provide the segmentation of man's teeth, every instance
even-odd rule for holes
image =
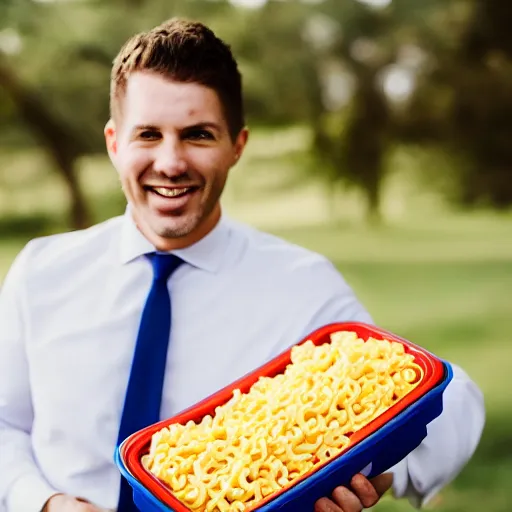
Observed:
[[[166,197],[176,197],[182,195],[190,190],[190,188],[176,188],[172,189],[161,187],[157,187],[153,189],[153,190],[159,194]]]

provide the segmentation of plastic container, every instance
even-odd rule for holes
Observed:
[[[443,408],[442,395],[453,375],[451,366],[424,349],[387,331],[362,323],[336,323],[322,327],[303,339],[298,345],[310,339],[316,345],[329,342],[331,333],[344,330],[354,332],[365,341],[370,337],[403,343],[406,352],[413,355],[417,364],[423,369],[423,378],[416,388],[363,428],[352,435],[350,444],[338,455],[311,472],[305,474],[288,487],[267,497],[257,506],[251,509],[260,512],[312,512],[315,501],[324,496],[329,496],[335,487],[348,484],[355,474],[361,472],[370,478],[390,469],[418,446],[426,436],[428,424],[441,414]],[[135,505],[143,512],[190,512],[188,508],[175,497],[167,487],[142,466],[141,457],[148,453],[152,435],[159,430],[173,423],[182,423],[190,420],[199,421],[207,414],[213,414],[216,407],[225,404],[232,396],[233,390],[238,388],[245,394],[260,376],[273,376],[282,372],[290,362],[290,348],[276,358],[207,398],[173,417],[150,426],[128,437],[116,451],[115,460],[122,474],[133,488]]]

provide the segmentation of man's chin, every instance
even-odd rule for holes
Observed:
[[[157,230],[155,230],[155,234],[160,238],[164,239],[171,240],[182,238],[188,235],[193,232],[195,226],[183,225],[175,225],[171,226],[167,226],[161,227]]]
[[[196,215],[184,215],[171,218],[160,218],[154,219],[152,231],[159,237],[165,239],[175,239],[185,237],[191,234],[197,229],[200,222]]]
[[[145,229],[141,229],[142,233],[156,246],[177,248],[184,247],[196,242],[211,230],[215,224],[218,216],[210,216],[205,218],[202,212],[189,212],[176,217],[164,216],[146,216]]]

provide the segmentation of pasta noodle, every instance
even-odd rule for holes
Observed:
[[[289,485],[301,476],[334,457],[349,445],[351,435],[365,426],[417,386],[423,377],[423,371],[401,343],[371,338],[364,342],[355,332],[342,331],[331,334],[331,342],[316,346],[309,340],[291,349],[291,362],[283,373],[272,377],[260,377],[246,394],[234,389],[232,398],[225,404],[216,408],[214,416],[206,415],[199,423],[173,424],[153,434],[149,453],[141,458],[144,467],[168,486],[173,494],[189,509],[199,512],[242,512],[257,505],[261,500]]]

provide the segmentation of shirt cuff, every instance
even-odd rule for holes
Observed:
[[[408,470],[407,465],[407,459],[405,458],[389,470],[385,472],[393,473],[393,481],[392,488],[393,496],[398,499],[404,497],[405,497],[408,486],[409,480]]]
[[[45,504],[51,497],[59,492],[49,485],[40,475],[32,473],[23,476],[17,479],[13,484],[7,497],[7,510],[10,512],[23,512],[32,511],[37,512],[41,511]]]
[[[408,469],[407,458],[405,458],[387,472],[393,473],[392,495],[397,499],[407,499],[410,505],[417,509],[422,509],[440,492],[443,487],[443,484],[438,484],[434,486],[425,493],[419,492],[414,485],[410,477]]]
[[[407,499],[412,507],[419,509],[423,507],[429,499],[433,497],[438,492],[438,488],[424,496],[416,490],[410,478],[408,469],[407,458],[405,458],[388,471],[393,474],[392,494],[397,499]]]

